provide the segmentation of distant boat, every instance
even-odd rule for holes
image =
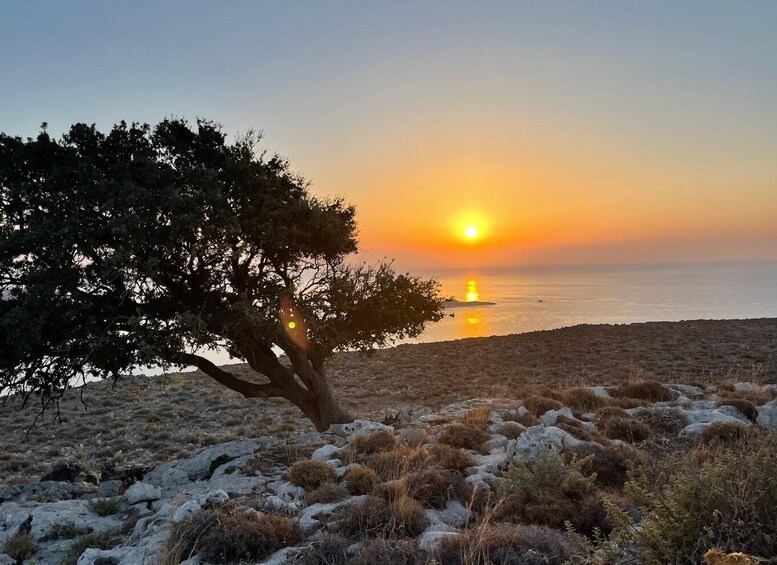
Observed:
[[[543,303],[544,301],[543,299],[539,299],[538,302],[539,303]]]
[[[495,305],[495,302],[477,301],[469,301],[449,300],[444,301],[444,307],[447,308],[474,307],[472,306],[488,306]]]

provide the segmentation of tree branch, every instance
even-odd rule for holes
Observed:
[[[237,378],[235,375],[220,368],[208,360],[201,356],[189,353],[181,353],[175,362],[195,366],[200,370],[221,384],[239,393],[248,398],[265,398],[283,396],[282,392],[279,387],[272,383],[260,384],[254,383]]]

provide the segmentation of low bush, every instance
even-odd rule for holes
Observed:
[[[643,516],[639,529],[635,529],[629,518],[622,513],[611,518],[620,525],[610,538],[613,552],[639,559],[643,562],[659,562],[663,563],[686,562],[690,556],[697,556],[714,547],[726,552],[743,552],[762,557],[770,557],[777,554],[777,473],[777,432],[755,432],[726,447],[700,448],[711,453],[703,458],[694,452],[669,456],[652,466],[639,467],[625,488]]]
[[[627,418],[631,417],[629,414],[624,408],[615,406],[608,406],[600,409],[596,412],[596,417],[595,424],[598,428],[602,428],[608,419],[615,417]]]
[[[370,494],[380,482],[380,478],[375,470],[363,467],[359,467],[348,470],[344,476],[344,479],[347,491],[354,495],[363,495]]]
[[[19,532],[7,538],[3,546],[3,552],[19,563],[33,556],[38,550],[38,549],[33,537],[27,532]]]
[[[439,443],[445,444],[457,448],[470,449],[476,451],[482,451],[484,442],[488,440],[490,436],[486,431],[475,427],[461,424],[454,424],[445,428],[438,436]]]
[[[521,434],[525,428],[524,426],[514,421],[507,421],[499,426],[498,433],[505,436],[509,439],[517,439]]]
[[[89,508],[96,514],[103,517],[114,515],[118,513],[121,509],[121,497],[114,497],[112,498],[101,498],[92,500],[89,504]]]
[[[428,450],[431,457],[431,463],[435,466],[444,469],[458,471],[462,472],[465,468],[474,466],[476,463],[472,456],[467,451],[444,444],[434,444]]]
[[[315,490],[327,482],[334,482],[337,477],[336,473],[333,467],[324,461],[316,460],[307,460],[296,464],[291,467],[288,472],[287,477],[290,482],[305,489],[307,491]]]
[[[442,542],[432,554],[436,562],[447,565],[483,565],[487,564],[524,565],[559,565],[567,559],[566,548],[570,540],[562,533],[546,527],[529,525],[501,526],[492,526],[486,525],[451,536],[443,538]]]
[[[523,400],[523,406],[532,413],[538,416],[541,416],[550,410],[560,410],[564,405],[558,400],[546,397],[538,396],[533,396]]]
[[[471,490],[460,473],[435,469],[426,469],[408,475],[403,479],[408,495],[422,503],[425,507],[438,508],[443,508],[449,499],[456,499],[465,503],[471,495]]]
[[[409,472],[422,468],[427,464],[428,454],[423,449],[412,449],[405,446],[400,446],[393,450],[385,452],[377,453],[371,456],[365,461],[365,465],[376,472],[382,481],[394,480],[400,478]]]
[[[511,411],[506,413],[503,418],[506,422],[515,422],[525,427],[531,427],[539,423],[539,419],[527,408],[527,411],[520,415],[518,411]]]
[[[532,461],[512,463],[500,478],[494,481],[497,493],[502,498],[494,509],[495,518],[562,529],[566,521],[571,522],[576,530],[591,534],[595,528],[607,529],[605,513],[601,494],[595,484],[596,476],[582,472],[592,457],[566,462],[561,456],[545,450]]]
[[[320,538],[312,540],[306,549],[297,558],[294,563],[298,565],[348,565],[350,560],[347,549],[352,545],[351,541],[339,535],[333,534],[327,534]],[[370,565],[378,565],[377,562]]]
[[[414,536],[422,532],[428,524],[423,508],[419,503],[406,495],[401,495],[390,502],[374,496],[368,496],[359,501],[349,504],[338,509],[333,515],[333,519],[337,524],[340,533],[346,536],[373,537],[401,537]]]
[[[230,502],[220,507],[205,510],[194,516],[172,525],[165,552],[168,555],[175,554],[185,559],[194,554],[200,554],[204,559],[220,563],[230,563],[244,561],[257,561],[278,550],[298,542],[301,538],[296,526],[285,517],[254,512],[249,514],[235,504]]]
[[[639,399],[652,402],[671,401],[674,397],[672,391],[660,383],[653,381],[642,381],[636,382],[625,383],[613,389],[611,395],[616,398]]]
[[[80,535],[86,535],[92,532],[92,528],[79,528],[75,526],[74,522],[70,521],[71,522],[53,523],[49,533],[42,540],[56,540],[73,539]]]
[[[414,539],[383,539],[379,538],[369,541],[362,546],[348,563],[348,565],[416,565],[427,562],[426,555],[418,546]]]
[[[110,531],[95,532],[85,535],[81,535],[76,538],[69,548],[67,553],[61,561],[59,565],[76,565],[82,553],[87,549],[91,548],[105,550],[111,549],[117,546],[121,541],[114,531]]]
[[[620,408],[625,409],[630,409],[634,408],[647,406],[651,404],[650,400],[635,398],[613,398],[610,402],[611,406]]]
[[[563,430],[581,441],[595,441],[595,436],[589,431],[578,424],[567,421],[557,421],[555,426]]]
[[[604,425],[604,432],[608,438],[637,443],[646,440],[650,435],[650,429],[643,423],[631,417],[627,418],[614,417],[607,420]]]
[[[745,437],[749,430],[745,424],[733,422],[713,422],[702,429],[698,439],[699,443],[706,445],[725,445],[740,441]]]
[[[349,445],[349,449],[361,454],[369,455],[392,450],[396,447],[398,441],[394,434],[387,430],[380,430],[368,435],[357,436],[350,441]]]
[[[758,412],[755,404],[749,400],[739,399],[723,399],[718,402],[718,406],[732,406],[738,410],[753,423],[755,423],[758,415]]]
[[[758,406],[768,403],[774,396],[770,393],[761,389],[757,389],[745,391],[727,390],[718,390],[718,397],[727,402],[733,400],[746,400]]]
[[[579,387],[566,390],[563,394],[562,399],[563,404],[575,411],[591,411],[606,405],[608,403],[607,399],[599,396],[589,388],[583,387]]]
[[[490,407],[486,406],[482,406],[471,410],[464,415],[461,422],[465,425],[480,429],[484,431],[489,427],[489,419],[492,411]]]
[[[603,487],[621,489],[627,480],[629,469],[646,461],[646,456],[633,448],[615,445],[602,446],[594,444],[585,444],[577,447],[564,455],[568,464],[574,456],[580,463],[580,471],[586,476],[595,476],[595,483]]]
[[[335,502],[346,498],[349,494],[349,490],[344,487],[333,482],[326,482],[316,489],[307,493],[305,497],[308,504],[325,503]]]
[[[676,437],[681,430],[687,426],[687,419],[678,408],[669,408],[668,409],[654,410],[637,414],[635,418],[647,426],[651,432],[664,436]]]

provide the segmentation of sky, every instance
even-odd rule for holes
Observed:
[[[263,148],[289,157],[293,167],[311,181],[314,194],[342,196],[357,206],[362,256],[368,260],[393,257],[401,268],[509,265],[777,259],[777,1],[647,1],[372,2],[364,0],[328,2],[18,1],[0,0],[0,132],[34,136],[43,120],[56,135],[75,122],[96,123],[102,130],[121,120],[155,123],[167,116],[210,119],[223,124],[227,132],[264,131]]]

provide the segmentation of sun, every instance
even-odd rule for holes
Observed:
[[[466,227],[464,234],[467,239],[472,240],[476,239],[479,235],[479,231],[477,227],[472,225]]]
[[[491,222],[483,214],[472,212],[460,215],[451,222],[452,234],[456,239],[471,246],[487,241],[491,235]]]

